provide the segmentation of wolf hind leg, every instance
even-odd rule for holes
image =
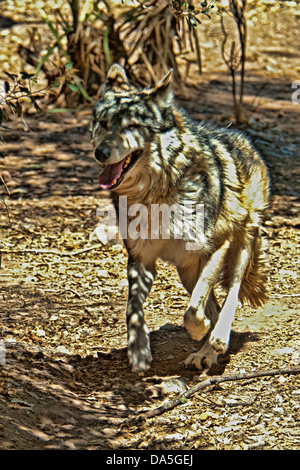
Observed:
[[[239,293],[240,286],[245,272],[248,266],[251,255],[251,250],[247,245],[238,249],[235,253],[234,261],[231,267],[232,270],[229,283],[229,289],[221,310],[219,314],[219,317],[211,333],[209,338],[198,352],[191,354],[184,362],[185,365],[193,365],[199,369],[209,368],[217,362],[218,355],[226,352],[228,347],[232,324],[238,303]]]
[[[251,247],[246,245],[241,247],[237,252],[231,268],[231,273],[228,292],[220,313],[219,318],[210,336],[209,342],[217,354],[225,353],[228,347],[232,325],[238,304],[240,287],[246,270],[249,264],[251,257]]]

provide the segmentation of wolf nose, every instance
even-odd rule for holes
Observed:
[[[107,147],[96,147],[95,152],[95,156],[96,160],[103,163],[107,160],[109,159],[110,155],[110,149]]]

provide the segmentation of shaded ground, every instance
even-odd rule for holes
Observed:
[[[287,375],[227,383],[207,389],[170,411],[141,423],[129,421],[130,417],[144,410],[158,407],[166,398],[171,398],[204,378],[196,370],[183,368],[182,361],[200,345],[190,340],[182,325],[182,318],[188,299],[173,268],[161,262],[158,276],[145,306],[154,360],[150,371],[142,377],[130,371],[127,364],[125,314],[127,291],[125,249],[119,244],[103,245],[90,236],[97,225],[96,208],[109,208],[108,194],[98,192],[97,177],[87,130],[90,110],[83,110],[73,115],[44,115],[28,118],[29,132],[21,122],[11,122],[4,136],[7,167],[12,176],[11,197],[6,199],[11,221],[9,225],[4,205],[0,205],[2,268],[0,272],[0,361],[5,362],[0,368],[0,449],[300,449],[300,375]],[[264,228],[270,251],[270,299],[266,306],[257,310],[247,307],[239,308],[235,321],[229,350],[212,373],[223,374],[300,365],[299,311],[300,139],[298,132],[300,121],[300,105],[291,104],[291,84],[296,78],[296,67],[283,70],[283,63],[292,64],[296,46],[294,29],[299,17],[275,12],[262,27],[260,61],[254,59],[247,86],[247,129],[268,164],[272,181],[272,199]],[[226,125],[230,122],[232,112],[229,80],[226,73],[206,70],[201,85],[188,87],[178,95],[181,102],[197,119],[209,118]],[[267,69],[271,57],[273,70]]]

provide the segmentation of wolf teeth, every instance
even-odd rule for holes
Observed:
[[[124,164],[123,167],[124,168],[126,168],[129,164],[131,160],[131,156],[129,155],[126,159]]]
[[[117,178],[115,178],[112,183],[112,186],[116,184],[117,180]]]

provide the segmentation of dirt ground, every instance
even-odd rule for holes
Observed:
[[[110,208],[109,194],[99,191],[97,167],[94,163],[88,131],[90,109],[84,108],[73,114],[35,114],[26,118],[30,131],[17,119],[8,123],[9,130],[3,132],[4,142],[1,149],[6,155],[6,169],[11,173],[10,196],[4,197],[9,211],[10,223],[4,205],[0,203],[0,220],[2,263],[0,276],[0,449],[23,450],[71,449],[92,450],[124,449],[201,450],[300,449],[300,376],[288,374],[224,383],[206,388],[170,411],[140,422],[132,419],[144,411],[155,408],[208,377],[195,369],[183,367],[182,361],[200,345],[191,340],[181,324],[188,298],[172,266],[160,262],[158,276],[145,306],[154,360],[151,369],[143,376],[131,372],[127,363],[125,312],[127,292],[125,248],[120,244],[111,243],[104,245],[92,235],[99,220],[95,210]],[[234,321],[229,351],[208,375],[232,374],[300,365],[299,307],[300,185],[300,104],[291,103],[292,83],[300,77],[299,57],[300,5],[277,8],[270,6],[251,16],[245,114],[247,121],[244,127],[260,150],[269,168],[271,179],[271,199],[264,226],[264,233],[269,245],[269,302],[262,308],[240,307]],[[185,88],[178,92],[178,99],[196,119],[210,119],[227,126],[232,120],[230,80],[222,64],[212,68],[208,60],[207,65],[200,79],[193,70]],[[216,52],[215,39],[208,25],[203,24],[203,59]],[[14,35],[24,34],[24,30],[15,28]]]

